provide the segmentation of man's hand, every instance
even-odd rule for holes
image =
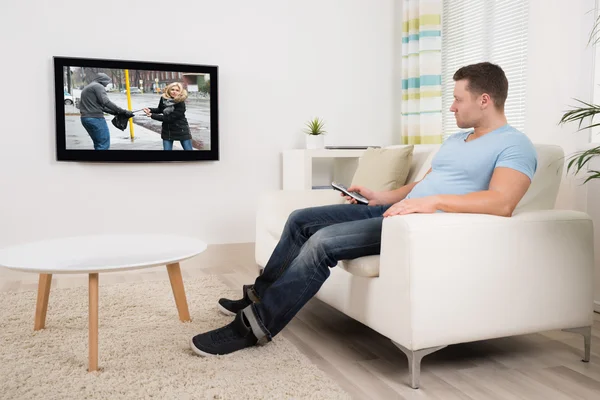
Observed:
[[[362,186],[354,185],[348,188],[348,192],[355,192],[360,194],[369,200],[368,205],[372,206],[381,204],[378,202],[376,192]],[[340,195],[344,197],[348,201],[352,204],[357,204],[357,201],[353,198],[344,194],[344,193],[340,192]]]
[[[411,199],[405,199],[396,203],[386,210],[382,217],[389,217],[397,215],[403,215],[415,213],[435,213],[438,209],[438,200],[436,196],[427,196],[427,197]]]

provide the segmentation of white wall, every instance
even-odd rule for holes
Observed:
[[[600,312],[600,182],[593,180],[586,184],[587,194],[587,213],[592,217],[594,224],[594,237],[595,259],[595,275],[594,279],[595,283],[595,307],[596,311]],[[590,162],[590,168],[597,170],[600,168],[600,160],[595,159]]]
[[[589,132],[576,132],[577,128],[575,124],[559,126],[558,123],[563,113],[576,103],[573,98],[590,101],[593,93],[593,48],[587,47],[588,37],[593,25],[594,15],[590,11],[595,7],[595,0],[566,1],[562,0],[530,0],[527,74],[528,72],[526,111],[527,115],[525,132],[533,141],[561,145],[568,156],[579,150],[589,142]],[[580,180],[574,180],[571,173],[565,177],[557,203],[558,208],[586,210],[585,187],[580,185]]]
[[[370,144],[387,145],[393,142],[394,61],[394,0],[310,0],[287,2],[278,0],[232,1],[184,0],[170,3],[154,0],[84,2],[31,0],[3,3],[0,28],[1,74],[4,92],[0,99],[3,118],[0,152],[1,214],[0,246],[32,239],[83,233],[149,231],[191,234],[212,243],[245,242],[254,240],[255,197],[263,191],[281,187],[281,150],[303,146],[303,122],[316,115],[325,119],[329,133],[325,144],[362,144],[368,136]],[[183,164],[111,164],[57,163],[55,159],[52,55],[211,64],[219,65],[221,161]]]
[[[593,99],[594,79],[594,48],[586,46],[594,21],[595,0],[564,1],[560,0],[530,0],[528,72],[526,133],[535,141],[562,145],[567,157],[587,147],[591,137],[588,131],[577,132],[577,124],[557,125],[563,113],[576,103],[574,98],[589,102]],[[597,183],[582,185],[583,177],[575,177],[572,172],[565,174],[557,203],[557,208],[586,211],[594,218],[596,259],[595,295],[597,311],[600,311],[600,191]]]

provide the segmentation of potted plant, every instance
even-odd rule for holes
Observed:
[[[596,114],[600,114],[600,105],[591,104],[578,99],[574,99],[581,104],[564,113],[558,124],[564,124],[572,122],[578,122],[578,131],[595,127],[600,125],[598,122],[594,123],[593,119]],[[589,161],[600,154],[600,145],[584,151],[578,152],[571,156],[567,166],[568,173],[572,168],[577,175],[581,170],[585,169]],[[600,42],[600,15],[597,16],[594,26],[589,38],[588,44],[594,46]],[[600,171],[589,169],[587,178],[585,179],[584,184],[591,180],[600,178]],[[590,118],[589,124],[587,123],[582,127],[586,118]]]
[[[576,99],[579,102],[583,104],[583,106],[574,108],[563,115],[560,121],[561,124],[578,121],[579,123],[579,130],[581,130],[595,127],[600,125],[600,123],[593,123],[593,117],[600,112],[600,106],[584,102]],[[567,172],[573,169],[575,174],[578,174],[581,170],[585,168],[589,161],[596,156],[600,155],[600,145],[593,148],[578,152],[571,156],[567,166]],[[588,175],[584,182],[584,184],[591,180],[600,178],[600,171],[590,169],[587,171]],[[582,127],[583,121],[590,116],[590,124]]]
[[[327,132],[323,129],[324,127],[324,121],[316,117],[315,118],[306,122],[306,128],[304,131],[306,134],[306,149],[315,149],[324,148],[324,134]]]

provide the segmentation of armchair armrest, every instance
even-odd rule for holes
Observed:
[[[401,340],[406,347],[413,349],[569,327],[591,325],[593,314],[593,271],[594,263],[593,230],[591,218],[583,212],[558,210],[529,211],[509,218],[488,215],[439,213],[433,214],[416,214],[386,218],[383,225],[379,276],[383,283],[392,286],[395,293],[399,323],[409,326]],[[443,330],[443,344],[439,335]]]

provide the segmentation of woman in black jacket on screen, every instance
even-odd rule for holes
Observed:
[[[161,97],[157,108],[144,108],[143,111],[150,117],[155,120],[162,121],[161,137],[163,140],[163,150],[172,150],[174,140],[180,141],[184,150],[193,150],[192,143],[192,139],[188,122],[185,116],[186,109],[185,102],[187,98],[187,92],[179,82],[175,82],[168,85],[165,89],[164,93]]]

